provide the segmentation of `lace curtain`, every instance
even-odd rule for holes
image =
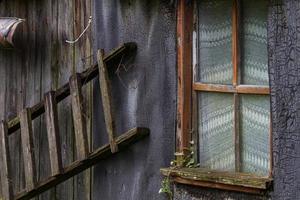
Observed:
[[[197,42],[198,50],[197,81],[205,83],[232,85],[232,21],[231,17],[233,2],[228,0],[202,0],[198,2],[198,31]],[[213,93],[199,92],[198,98],[199,116],[199,149],[200,165],[207,168],[230,171],[234,171],[235,162],[234,151],[233,112],[233,94]],[[241,58],[240,67],[240,84],[255,85],[268,85],[267,34],[267,0],[254,1],[242,0],[240,3],[240,54]],[[270,97],[262,95],[249,95],[240,95],[240,104],[239,111],[240,117],[241,159],[242,171],[252,173],[263,175],[268,175],[270,155],[269,149]]]

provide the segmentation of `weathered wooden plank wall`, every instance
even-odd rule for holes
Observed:
[[[0,50],[0,119],[6,119],[14,116],[25,107],[33,105],[44,98],[44,93],[51,89],[55,89],[69,81],[69,76],[77,71],[80,71],[90,66],[92,62],[91,49],[91,30],[75,45],[70,45],[65,43],[65,39],[72,39],[79,34],[87,24],[89,16],[91,15],[91,0],[2,0],[0,3],[0,16],[14,16],[26,19],[22,36],[22,48],[15,50]],[[90,169],[80,175],[62,184],[37,198],[45,200],[50,199],[60,199],[64,200],[79,199],[90,199],[91,188]],[[33,128],[36,163],[38,171],[37,175],[40,180],[46,178],[51,173],[48,146],[45,118],[41,117],[33,122]],[[63,164],[65,165],[73,161],[75,157],[75,148],[70,101],[69,99],[58,106],[62,147]],[[11,157],[13,168],[13,183],[15,191],[22,190],[25,186],[25,181],[20,134],[13,134],[9,139],[11,150]],[[91,137],[91,131],[92,87],[89,83],[83,90],[85,99],[84,99],[86,111],[87,131],[90,139]]]

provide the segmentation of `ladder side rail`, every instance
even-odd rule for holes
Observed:
[[[57,105],[54,91],[49,91],[51,92],[46,93],[44,98],[45,100],[45,114],[47,131],[47,135],[49,147],[50,160],[51,168],[51,172],[52,176],[58,175],[58,174],[62,173],[63,167],[62,163],[61,146],[59,130],[58,124],[58,120]]]
[[[130,43],[125,43],[119,47],[109,52],[104,58],[104,62],[105,62],[107,66],[112,67],[117,65],[121,62],[124,57],[129,57],[127,56],[133,55],[137,48],[136,44],[132,42],[128,42]],[[82,85],[84,85],[98,76],[99,71],[98,70],[98,65],[96,64],[90,68],[80,73],[81,80],[80,80]],[[60,102],[70,95],[70,91],[69,84],[67,83],[61,87],[57,90],[56,91],[56,100],[58,104]],[[45,112],[44,103],[43,101],[35,105],[31,108],[31,116],[33,120],[38,117]],[[8,133],[9,135],[13,133],[19,129],[20,127],[20,121],[18,116],[16,116],[9,120],[8,121]]]
[[[12,181],[11,166],[11,162],[9,150],[8,133],[7,123],[3,120],[0,124],[0,160],[1,158],[0,164],[0,168],[2,192],[3,198],[6,200],[13,200],[14,196]]]
[[[87,157],[89,153],[88,138],[87,136],[86,121],[84,114],[83,102],[83,98],[81,88],[82,87],[80,79],[80,74],[76,74],[71,76],[69,81],[70,87],[72,111],[74,129],[75,135],[75,139],[77,155],[77,159],[81,160]]]
[[[112,153],[114,153],[118,151],[118,147],[115,140],[115,123],[113,113],[112,99],[111,90],[111,85],[108,74],[107,67],[104,61],[104,50],[102,49],[97,51],[97,58],[99,73],[99,83],[102,100],[103,109],[106,128],[106,131],[108,135],[110,145]]]
[[[33,135],[31,113],[30,108],[26,108],[21,111],[19,115],[20,119],[21,133],[21,139],[22,147],[24,162],[25,178],[26,186],[26,190],[29,191],[35,188],[37,180],[36,177],[36,167],[34,153]]]

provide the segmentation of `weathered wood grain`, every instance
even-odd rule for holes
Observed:
[[[45,126],[45,120],[44,116],[40,116],[44,111],[43,93],[52,89],[59,90],[55,93],[57,102],[60,102],[67,97],[70,93],[68,84],[66,84],[71,73],[85,69],[81,80],[83,85],[87,83],[98,75],[98,68],[93,62],[91,43],[91,31],[87,32],[80,42],[73,46],[67,45],[64,40],[74,38],[81,30],[85,26],[92,9],[91,0],[85,1],[81,0],[63,1],[18,1],[0,1],[0,12],[2,16],[17,16],[26,19],[20,39],[23,43],[23,47],[14,51],[0,51],[1,65],[1,87],[1,105],[5,105],[0,108],[2,119],[8,119],[8,134],[16,133],[9,140],[12,157],[13,168],[12,172],[15,192],[25,187],[25,181],[21,143],[21,134],[19,133],[20,121],[17,114],[22,108],[30,106],[32,111],[32,119],[35,119],[32,126],[34,137],[34,142],[37,171],[37,175],[40,180],[50,175],[50,163],[48,155],[48,141]],[[64,159],[64,164],[68,164],[73,161],[74,139],[72,135],[73,127],[71,116],[69,101],[67,100],[60,105],[59,111],[61,134],[61,139],[63,150],[62,155]],[[88,184],[89,180],[84,180],[80,178],[78,182],[71,180],[48,192],[38,198],[45,200],[52,199],[54,196],[62,200],[77,199],[82,199],[83,196],[89,196],[91,186]],[[136,45],[132,44],[134,48],[127,52],[127,47],[123,50],[123,46],[112,51],[115,56],[105,55],[105,61],[108,67],[112,67],[119,63],[122,56],[136,49]],[[84,92],[85,100],[91,102],[92,88]],[[84,63],[83,60],[88,60],[90,63]],[[89,111],[90,113],[92,108],[90,103]],[[91,131],[91,124],[87,129]],[[86,190],[82,190],[83,187],[89,188]],[[41,102],[35,106],[34,105],[41,100]],[[66,87],[58,88],[62,85]],[[90,124],[92,118],[90,115]]]
[[[118,151],[118,147],[117,146],[114,138],[115,132],[115,123],[113,115],[113,109],[111,93],[111,86],[110,81],[108,75],[107,68],[103,60],[104,56],[104,50],[102,49],[97,51],[97,59],[99,71],[99,81],[101,92],[104,115],[106,127],[106,129],[108,136],[111,148],[112,153],[114,153]]]
[[[77,74],[70,77],[70,82],[69,80],[70,87],[72,110],[73,120],[75,135],[75,139],[77,155],[77,159],[81,160],[87,157],[89,153],[88,138],[87,139],[86,124],[83,106],[83,99],[81,90],[82,84],[81,86],[80,76],[81,75]]]
[[[266,194],[255,189],[252,190],[254,194],[233,190],[232,189],[234,188],[229,186],[226,190],[219,188],[219,186],[224,187],[223,185],[217,185],[213,184],[214,188],[210,186],[206,187],[206,186],[199,185],[183,184],[178,183],[180,184],[175,184],[174,193],[174,200],[192,199],[195,200],[220,200],[218,199],[227,200],[270,200],[270,196]],[[247,188],[239,188],[239,190],[245,189],[250,190]]]
[[[21,133],[22,146],[24,161],[25,176],[26,186],[26,190],[31,190],[35,188],[37,180],[36,173],[36,166],[34,153],[33,138],[32,125],[31,114],[30,109],[26,108],[20,112],[19,117],[20,117]]]
[[[233,185],[229,185],[221,183],[217,183],[206,181],[199,181],[191,179],[187,179],[180,177],[174,177],[173,180],[174,182],[186,185],[193,186],[197,186],[202,187],[206,189],[209,188],[213,188],[218,189],[224,192],[225,191],[232,191],[245,193],[256,194],[261,195],[265,193],[264,190],[260,189],[246,187]]]
[[[213,92],[228,93],[250,94],[269,95],[270,93],[270,89],[268,86],[256,85],[242,85],[234,86],[228,85],[216,84],[200,83],[198,82],[193,84],[193,89],[197,91]]]
[[[270,94],[270,90],[269,86],[252,85],[240,85],[236,87],[238,93],[243,94],[255,94],[264,95],[268,95]]]
[[[52,63],[52,65],[57,66],[52,71],[52,88],[57,90],[65,83],[69,81],[69,77],[76,72],[76,66],[79,59],[80,59],[76,53],[79,46],[78,44],[74,45],[70,45],[65,42],[66,39],[71,40],[75,37],[75,29],[77,22],[75,18],[76,12],[81,12],[75,9],[75,0],[69,0],[67,1],[56,1],[53,10],[53,20],[55,20],[54,29],[57,29],[57,34],[53,44],[54,45],[53,52],[55,59]],[[67,98],[58,104],[58,111],[59,117],[62,148],[63,165],[66,166],[73,162],[76,158],[75,145],[75,139],[72,116],[71,102],[70,98]],[[77,186],[74,178],[71,179],[59,185],[55,189],[55,195],[62,200],[74,200],[76,195],[75,190]],[[51,195],[48,200],[52,200]],[[80,68],[78,71],[82,71]],[[78,2],[83,2],[82,0]]]
[[[87,69],[94,65],[93,59],[94,59],[92,47],[92,25],[87,31],[74,46],[74,62],[73,71],[82,71]],[[78,0],[74,0],[73,3],[74,10],[77,10],[74,13],[74,38],[78,37],[86,27],[92,12],[91,7],[92,0],[84,0],[86,1]],[[90,200],[91,198],[92,185],[91,182],[91,171],[94,169],[89,169],[74,177],[74,200]],[[93,119],[92,115],[93,109],[92,101],[93,95],[93,83],[89,82],[91,83],[85,85],[82,91],[85,108],[85,114],[87,134],[89,147],[91,152],[92,136],[93,133],[92,128],[92,123]],[[95,19],[93,15],[93,23]]]
[[[238,2],[237,0],[233,0],[232,17],[232,55],[233,71],[233,75],[232,84],[234,88],[237,88],[235,87],[241,83],[239,83],[240,73],[240,67],[239,62],[240,58],[239,45],[239,7]],[[235,164],[235,171],[238,172],[241,170],[241,166],[240,143],[240,137],[239,114],[240,116],[239,109],[239,95],[235,92],[233,101],[234,107],[234,119],[233,123],[234,139]],[[235,90],[236,92],[239,90]]]
[[[206,169],[196,168],[185,168],[177,169],[165,168],[161,169],[161,173],[166,176],[170,176],[176,178],[181,182],[205,187],[216,186],[213,188],[224,189],[229,189],[237,191],[247,192],[252,193],[255,191],[262,194],[262,190],[266,190],[270,188],[272,184],[272,178],[261,177],[250,174],[241,173],[233,172],[223,172]]]
[[[22,54],[17,51],[9,51],[0,53],[5,57],[0,58],[3,63],[1,63],[1,69],[5,69],[5,75],[4,73],[5,81],[5,89],[1,91],[1,96],[5,96],[5,102],[2,107],[3,107],[4,116],[5,117],[1,119],[7,119],[7,117],[18,113],[24,106],[26,99],[24,91],[26,87],[24,80],[27,75],[26,69],[25,65],[29,63],[28,60],[27,54]],[[13,137],[9,137],[9,144],[11,157],[12,163],[12,177],[14,188],[14,192],[24,188],[25,184],[24,167],[24,162],[22,154],[21,134],[18,133],[18,135]],[[16,4],[1,1],[1,16],[18,16],[23,19],[26,14],[24,7],[25,3],[20,1],[16,10]],[[26,37],[26,34],[22,35],[22,36]],[[26,63],[24,58],[27,58]]]
[[[61,146],[58,122],[57,105],[55,97],[55,92],[51,91],[46,94],[45,95],[45,113],[47,129],[48,142],[49,146],[50,161],[51,167],[51,172],[52,176],[58,175],[58,174],[62,173],[63,166],[62,165]]]
[[[131,55],[136,51],[136,47],[137,47],[135,43],[124,43],[124,44],[117,48],[113,50],[108,54],[105,56],[104,60],[107,66],[112,67],[119,63],[123,55],[124,56],[125,54],[125,57]],[[98,67],[97,65],[93,65],[92,67],[80,73],[81,83],[82,85],[86,84],[94,78],[99,74]],[[57,102],[59,102],[66,98],[66,97],[70,95],[70,90],[69,85],[68,83],[57,89],[56,94],[56,98]],[[20,128],[20,122],[19,117],[15,116],[17,117],[12,117],[12,119],[8,121],[8,128],[9,134],[11,134]],[[32,119],[34,119],[41,115],[40,114],[44,113],[44,104],[45,103],[41,102],[31,107],[32,113]]]
[[[97,149],[90,154],[86,159],[79,161],[75,162],[69,166],[65,168],[63,174],[53,177],[38,184],[36,189],[29,192],[22,192],[16,195],[17,200],[25,199],[29,199],[31,198],[64,181],[94,165],[100,161],[112,155],[109,143]],[[125,149],[136,142],[150,134],[150,130],[146,128],[139,128],[139,127],[128,131],[121,135],[116,138],[116,142],[118,145],[120,151]]]
[[[13,200],[14,195],[13,190],[11,168],[11,162],[9,150],[8,136],[8,132],[7,123],[3,121],[0,124],[0,159],[1,157],[0,166],[1,181],[2,191],[2,195],[5,200]]]
[[[229,85],[228,85],[213,84],[201,83],[198,82],[193,84],[193,89],[197,91],[215,92],[229,93],[233,93],[236,92],[233,86]]]
[[[36,125],[37,130],[35,136],[39,141],[35,141],[35,147],[37,143],[37,147],[35,150],[39,159],[38,158],[37,162],[42,164],[39,167],[40,177],[45,177],[49,175],[47,171],[48,167],[44,166],[48,164],[50,170],[50,163],[44,154],[48,153],[44,147],[38,145],[42,145],[46,139],[47,141],[47,135],[42,131],[41,133],[42,117]],[[105,61],[110,67],[114,65],[119,62],[122,56],[130,55],[136,50],[136,45],[132,43],[128,43],[123,45],[119,48],[112,50],[109,54],[104,57]],[[82,84],[85,84],[94,78],[98,75],[98,68],[96,64],[90,68],[82,72],[82,76],[80,80]],[[16,192],[23,187],[25,180],[21,177],[24,177],[23,172],[23,167],[21,166],[14,169],[17,169],[13,172],[17,174],[16,179]],[[65,98],[70,94],[70,89],[68,84],[66,84],[55,92],[55,96],[56,100],[61,101]],[[44,101],[41,102],[32,107],[31,117],[36,118],[45,111]],[[12,125],[8,132],[11,134],[17,130],[20,126],[20,121],[19,116],[12,119],[10,124]],[[67,189],[63,191],[58,196],[63,196],[69,198],[65,195],[70,192],[72,193],[72,187]],[[23,163],[22,156],[20,160],[15,162],[18,166]],[[50,199],[50,192],[45,195],[43,194],[42,198],[48,199],[48,196]],[[33,98],[29,102],[35,102]],[[21,136],[18,132],[16,136]],[[18,160],[18,156],[13,158]],[[90,182],[88,179],[84,182]],[[72,147],[69,152],[73,151]],[[33,87],[31,83],[29,87]],[[47,90],[46,86],[43,90]],[[74,145],[69,145],[67,146],[71,147]],[[16,152],[16,156],[18,152],[16,148]],[[13,91],[12,88],[8,90]],[[28,93],[28,99],[30,96]],[[70,143],[67,142],[66,145]],[[11,101],[11,103],[15,101]],[[65,114],[65,112],[62,113]],[[52,191],[55,192],[55,190]]]
[[[239,22],[238,15],[238,4],[237,0],[233,0],[232,17],[232,54],[233,72],[233,77],[232,82],[233,86],[235,86],[239,84],[238,82],[239,78],[239,70],[240,72],[239,65],[239,25],[238,20]]]
[[[240,172],[241,170],[241,163],[242,165],[241,158],[241,146],[240,126],[240,100],[239,95],[235,93],[233,98],[233,102],[234,110],[233,116],[234,122],[233,120],[234,136],[234,143],[235,161],[235,170],[236,172]]]
[[[176,138],[177,151],[186,153],[189,148],[190,144],[189,144],[191,136],[190,132],[192,127],[191,122],[191,118],[192,110],[191,112],[192,88],[191,89],[192,81],[192,40],[193,18],[193,5],[192,1],[178,0],[177,17],[177,38],[179,42],[177,44],[177,51],[178,79],[178,89],[177,112],[177,125]]]

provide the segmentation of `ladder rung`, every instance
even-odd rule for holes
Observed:
[[[115,66],[124,58],[128,58],[128,56],[135,55],[136,47],[136,43],[126,43],[112,51],[104,57],[103,50],[99,52],[98,58],[99,68],[97,64],[88,69],[71,77],[68,83],[64,85],[55,91],[51,91],[45,95],[45,99],[31,108],[26,108],[11,120],[7,122],[0,122],[0,173],[1,177],[2,195],[3,199],[29,199],[74,176],[116,152],[123,149],[149,134],[149,130],[145,128],[138,128],[131,130],[124,134],[115,138],[115,131],[111,96],[110,83],[107,71],[107,66]],[[105,119],[106,127],[109,139],[109,143],[91,153],[89,151],[86,122],[83,106],[83,99],[81,90],[83,85],[96,78],[100,71],[101,77],[98,78],[105,83],[100,84],[102,95],[104,95]],[[57,103],[69,96],[71,96],[72,111],[76,145],[77,157],[71,165],[64,168],[62,162],[61,148],[57,108]],[[45,180],[38,182],[34,151],[34,145],[32,124],[32,120],[42,115],[45,111],[45,117],[47,128],[47,133],[51,166],[51,175]],[[20,128],[22,151],[24,161],[25,181],[26,186],[22,192],[16,190],[16,195],[14,195],[11,170],[11,164],[9,150],[8,136]]]
[[[13,194],[12,178],[11,173],[11,167],[9,149],[8,136],[8,132],[7,123],[3,121],[0,124],[0,154],[1,152],[0,159],[1,157],[0,165],[2,193],[3,198],[6,200],[13,200],[14,195]]]
[[[21,137],[23,154],[24,162],[25,175],[26,189],[28,191],[33,190],[36,185],[36,169],[34,153],[33,137],[32,126],[31,112],[29,108],[25,108],[24,110],[20,112],[19,117],[20,117]]]
[[[110,81],[108,75],[107,68],[104,62],[104,50],[102,49],[97,51],[97,58],[99,73],[99,81],[101,92],[103,108],[106,127],[106,129],[108,136],[111,150],[112,154],[118,151],[118,147],[116,143],[114,135],[115,135],[115,124],[113,116],[113,110],[111,96],[111,88]]]
[[[111,67],[116,65],[119,63],[121,59],[135,54],[137,47],[135,43],[131,42],[127,43],[125,43],[118,47],[119,48],[114,49],[105,56],[104,60],[107,66]],[[98,69],[97,65],[93,65],[92,67],[87,69],[81,73],[81,80],[82,84],[86,84],[90,81],[97,77],[98,73]],[[56,98],[57,102],[59,102],[69,96],[70,92],[69,88],[69,84],[68,83],[60,87],[56,92]],[[39,103],[32,107],[32,119],[34,119],[38,117],[43,113],[44,113],[44,106],[43,102],[39,102]],[[9,134],[11,134],[20,128],[19,119],[18,117],[14,117],[14,118],[8,121]]]
[[[89,153],[88,141],[87,136],[86,126],[86,122],[84,117],[83,100],[81,89],[82,85],[81,84],[80,74],[76,74],[76,75],[71,76],[69,82],[70,86],[70,90],[72,109],[74,128],[77,153],[77,159],[81,160],[87,157]]]
[[[52,176],[58,175],[58,174],[62,173],[63,168],[62,164],[61,147],[59,130],[58,123],[57,105],[54,91],[51,91],[45,94],[45,112],[47,131],[48,141],[49,145],[49,149],[51,168],[51,172]]]
[[[110,148],[109,144],[105,144],[105,145],[96,149],[85,159],[73,163],[69,166],[65,167],[63,173],[55,177],[50,177],[50,178],[39,183],[37,187],[33,190],[29,192],[23,191],[17,194],[15,199],[18,200],[25,199],[29,199],[63,182],[89,168],[102,160],[107,158],[113,155]],[[142,128],[138,127],[128,131],[117,137],[116,140],[120,151],[125,149],[132,145],[136,142],[149,135],[150,130],[146,128]]]

